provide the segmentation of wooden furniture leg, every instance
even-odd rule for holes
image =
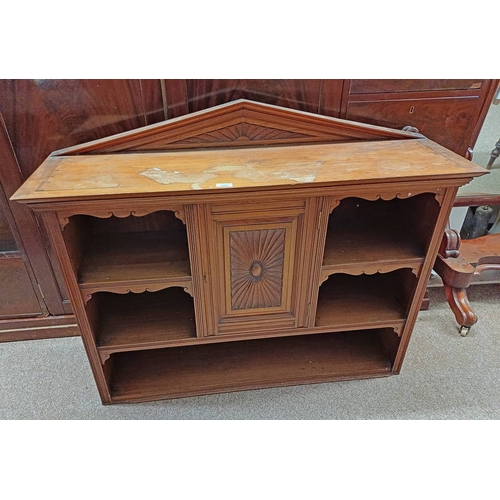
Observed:
[[[460,237],[456,231],[447,228],[435,264],[434,269],[442,279],[447,300],[460,328],[461,335],[465,336],[478,319],[469,302],[467,295],[467,288],[474,277],[478,277],[485,271],[500,270],[500,234],[491,234],[478,238],[460,241]]]
[[[493,164],[496,159],[500,154],[500,138],[495,145],[495,147],[491,153],[491,156],[489,161],[486,167],[488,170],[491,169],[491,168]]]
[[[476,323],[478,319],[477,315],[473,310],[468,298],[466,288],[457,288],[445,283],[444,288],[448,303],[459,325],[459,331],[462,336],[466,336],[472,326]]]
[[[469,286],[475,271],[474,267],[461,256],[459,251],[460,243],[460,237],[457,231],[450,229],[446,229],[438,254],[434,267],[435,272],[442,278],[445,292],[448,303],[459,325],[459,331],[462,336],[466,336],[472,326],[476,323],[478,319],[469,302],[467,295],[467,287]]]

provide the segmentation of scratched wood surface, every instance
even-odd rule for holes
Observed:
[[[17,192],[12,199],[20,201],[29,201],[68,198],[105,197],[122,195],[172,193],[229,188],[253,188],[285,185],[357,182],[373,180],[387,182],[394,180],[475,176],[484,174],[485,170],[452,153],[443,154],[433,142],[426,139],[408,139],[392,141],[378,141],[358,143],[354,149],[352,143],[323,144],[258,148],[188,151],[140,154],[71,156],[65,157],[49,157]]]

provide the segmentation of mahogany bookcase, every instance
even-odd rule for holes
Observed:
[[[417,133],[365,124],[244,100],[229,103],[52,153],[17,192],[12,201],[26,204],[42,218],[64,279],[103,404],[142,401],[246,389],[393,375],[400,370],[458,187],[487,171]]]

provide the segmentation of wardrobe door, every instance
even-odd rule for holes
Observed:
[[[16,80],[0,80],[0,110],[3,120],[0,129],[1,181],[8,199],[46,158],[49,154],[55,150],[129,130],[163,120],[165,116],[159,80],[59,80],[51,79],[37,80],[20,79]],[[73,312],[58,264],[48,241],[43,224],[29,209],[16,203],[10,203],[28,261],[33,270],[37,288],[42,290],[48,310],[51,315],[65,315]]]

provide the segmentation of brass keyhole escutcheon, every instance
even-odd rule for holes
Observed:
[[[262,264],[259,263],[259,262],[255,262],[251,265],[250,270],[250,274],[255,278],[260,278],[262,275],[263,269]]]
[[[413,114],[414,113],[415,107],[412,105],[409,110],[409,114]]]

